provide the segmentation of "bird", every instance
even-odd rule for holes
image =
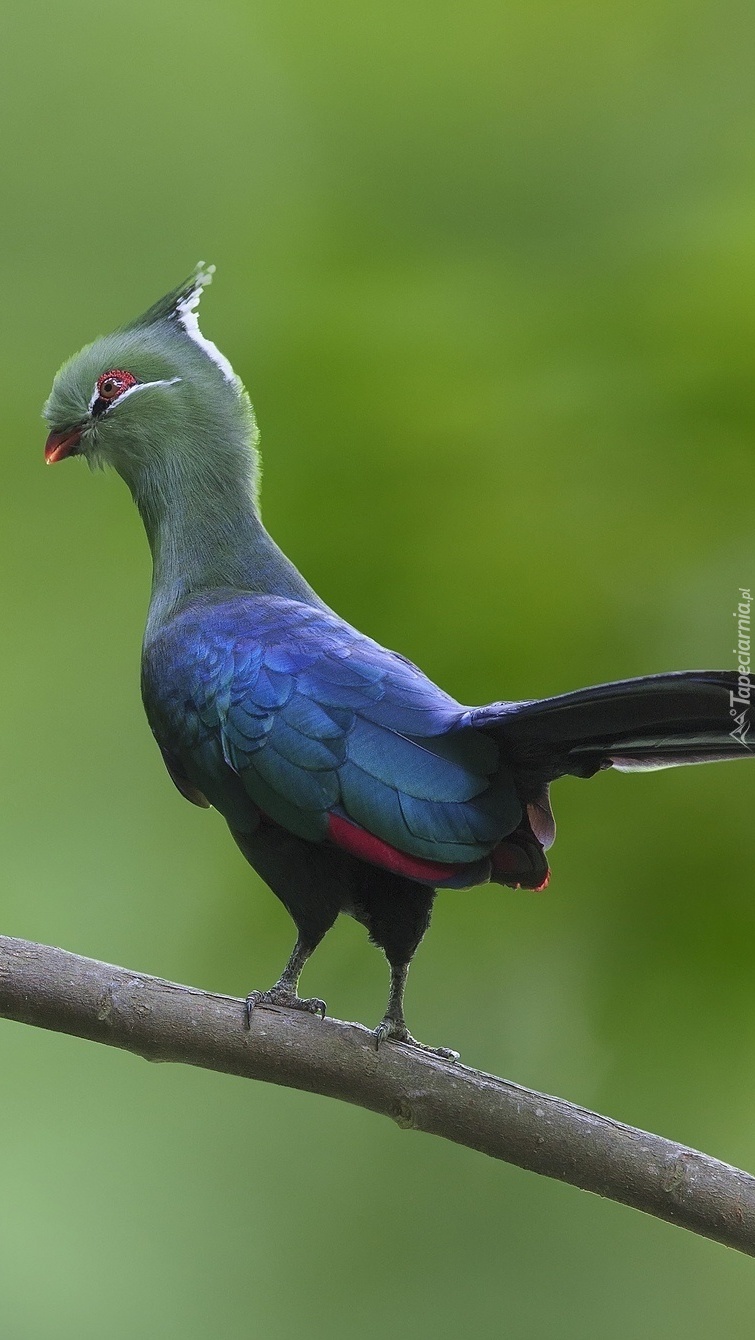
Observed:
[[[127,484],[144,524],[154,567],[142,655],[142,694],[146,715],[169,775],[186,801],[219,810],[242,854],[286,908],[296,927],[296,944],[275,986],[250,992],[243,1007],[248,1028],[258,1007],[285,1007],[325,1016],[325,1001],[297,994],[302,967],[342,912],[356,919],[388,959],[390,983],[386,1012],[374,1032],[375,1045],[402,1043],[452,1059],[455,1052],[418,1043],[405,1024],[404,993],[409,966],[428,927],[437,891],[492,884],[541,891],[550,879],[547,852],[556,837],[549,785],[566,774],[586,779],[607,768],[629,771],[752,756],[748,740],[750,679],[735,671],[679,671],[608,683],[541,699],[464,706],[432,682],[414,663],[355,629],[321,599],[265,530],[260,514],[258,430],[249,396],[229,361],[200,330],[197,308],[215,267],[200,264],[189,278],[138,317],[84,348],[60,367],[45,405],[47,463],[81,455],[92,468],[112,466]]]

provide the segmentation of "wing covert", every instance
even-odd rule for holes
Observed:
[[[459,864],[475,863],[520,822],[521,810],[511,774],[502,765],[493,739],[464,729],[450,734],[464,710],[408,662],[368,639],[330,613],[280,598],[236,596],[210,607],[200,601],[179,614],[162,634],[163,648],[150,649],[149,662],[163,668],[147,678],[174,730],[180,717],[181,744],[157,737],[180,761],[191,782],[212,800],[191,762],[215,748],[214,764],[232,772],[255,807],[284,827],[307,840],[322,841],[328,836],[331,816],[342,815],[400,851],[435,862]]]

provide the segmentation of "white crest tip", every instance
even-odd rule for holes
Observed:
[[[225,380],[235,385],[238,379],[228,359],[222,354],[214,343],[203,336],[199,328],[197,311],[203,289],[211,283],[216,267],[200,261],[197,266],[195,282],[193,287],[184,299],[177,303],[176,312],[178,319],[187,335],[220,370]]]
[[[199,261],[196,266],[195,275],[196,287],[200,290],[207,286],[211,283],[217,267],[213,264],[207,264],[203,261]]]

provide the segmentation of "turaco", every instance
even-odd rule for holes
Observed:
[[[467,888],[491,881],[514,888],[544,889],[550,875],[545,853],[555,836],[548,784],[565,774],[586,778],[607,767],[635,770],[748,756],[747,737],[732,731],[730,712],[742,690],[735,672],[680,672],[606,684],[542,700],[464,707],[430,681],[414,664],[355,630],[322,601],[266,532],[259,510],[257,430],[250,400],[229,362],[199,330],[196,308],[213,270],[200,266],[190,279],[115,333],[95,340],[61,367],[46,405],[48,463],[81,454],[92,466],[111,465],[127,483],[144,523],[153,558],[152,590],[143,648],[142,691],[147,716],[170,776],[187,801],[220,810],[244,856],[284,904],[296,925],[297,942],[278,982],[268,990],[249,993],[245,1016],[266,1003],[325,1014],[325,1002],[296,994],[302,967],[341,911],[360,921],[390,962],[389,1004],[374,1037],[415,1044],[405,1024],[403,999],[408,967],[429,923],[436,890]]]

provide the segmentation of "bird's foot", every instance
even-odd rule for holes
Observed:
[[[301,1011],[324,1018],[326,1013],[326,1003],[318,998],[300,998],[293,989],[278,984],[265,991],[252,991],[245,1000],[246,1027],[250,1028],[252,1012],[259,1005],[272,1005]]]
[[[451,1049],[445,1048],[435,1048],[421,1043],[412,1036],[403,1022],[393,1019],[390,1015],[386,1015],[374,1031],[375,1046],[378,1051],[386,1039],[400,1042],[424,1052],[452,1062],[459,1060],[459,1053]]]

